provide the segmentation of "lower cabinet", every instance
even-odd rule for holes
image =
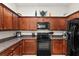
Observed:
[[[4,51],[0,53],[0,56],[12,56],[13,54],[11,48],[9,48]]]
[[[17,48],[16,47],[14,51],[13,49],[13,56],[17,56],[21,54],[20,53],[19,46]]]
[[[19,42],[17,43],[12,46],[12,50],[13,56],[16,56],[20,54],[19,51],[20,47],[19,49],[20,43]]]
[[[24,40],[20,41],[20,47],[19,45],[20,50],[19,51],[20,53],[19,54],[20,56],[23,55],[23,41]]]
[[[51,42],[51,54],[54,55],[66,55],[67,45],[67,44],[66,40],[62,39],[53,39]]]
[[[24,39],[24,54],[27,55],[36,55],[37,51],[37,46],[36,39]]]
[[[21,44],[22,41],[19,42],[10,47],[4,51],[0,53],[0,56],[17,56],[22,55],[22,42]]]
[[[15,56],[28,55],[37,55],[37,40],[35,39],[24,39],[19,42],[8,48],[4,51],[0,53],[0,56]],[[51,40],[51,54],[54,55],[66,55],[67,51],[67,40],[63,39],[55,39]]]

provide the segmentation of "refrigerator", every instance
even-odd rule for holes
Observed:
[[[76,19],[73,19],[69,21],[68,21],[67,34],[67,55],[70,56],[79,56],[79,18],[74,18]]]

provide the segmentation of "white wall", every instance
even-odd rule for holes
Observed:
[[[16,12],[20,13],[24,16],[34,16],[35,14],[35,10],[39,11],[38,12],[38,16],[39,16],[39,12],[40,10],[44,10],[48,11],[47,15],[48,17],[49,12],[50,12],[52,16],[66,16],[73,13],[74,12],[78,11],[79,9],[79,3],[68,3],[64,5],[65,4],[60,3],[59,5],[50,5],[52,4],[48,5],[42,5],[44,4],[40,5],[38,4],[34,5],[30,4],[32,5],[27,4],[22,6],[20,5],[21,6],[17,6],[17,4],[14,4],[17,8]],[[13,4],[12,5],[13,7]],[[26,13],[26,11],[27,11],[27,12]],[[67,15],[64,15],[65,14]]]
[[[40,10],[44,10],[48,11],[47,16],[49,15],[49,11],[50,12],[52,16],[66,16],[74,12],[79,10],[79,3],[71,3],[67,5],[62,5],[64,4],[58,5],[48,5],[44,6],[46,5],[42,5],[36,4],[38,5],[34,5],[30,4],[32,5],[26,4],[22,6],[23,5],[18,6],[17,4],[19,3],[2,3],[4,4],[9,7],[9,8],[13,10],[17,13],[20,13],[24,16],[34,16],[35,14],[35,10],[37,10],[38,14],[38,16],[40,16],[39,13]],[[20,2],[20,4],[21,4],[21,3]],[[24,4],[24,3],[23,2],[23,4]],[[67,15],[64,15],[65,14]]]
[[[23,16],[35,16],[35,10],[37,10],[38,16],[40,16],[39,11],[42,10],[48,11],[47,15],[48,17],[50,12],[52,16],[64,16],[65,13],[67,13],[67,7],[63,6],[18,6],[18,8],[17,12],[21,13]]]
[[[17,8],[15,4],[16,3],[2,3],[14,11],[17,12]]]
[[[77,11],[79,11],[79,3],[72,3],[67,7],[69,8],[67,13],[69,13],[67,15],[71,14]]]

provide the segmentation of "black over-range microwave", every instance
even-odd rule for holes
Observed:
[[[38,22],[37,25],[37,29],[49,29],[49,22]]]

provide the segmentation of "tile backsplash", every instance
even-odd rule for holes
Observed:
[[[46,32],[44,33],[50,32],[54,32],[53,35],[63,35],[63,34],[67,32],[65,31],[53,31],[43,30],[45,31],[41,30],[37,30],[39,31],[21,31],[21,34],[24,35],[32,35],[32,33],[36,33],[34,34],[37,35],[37,33],[42,32]]]
[[[63,34],[67,32],[65,31],[55,31],[43,30],[40,30],[36,31],[20,31],[21,33],[21,35],[32,35],[32,33],[36,33],[34,34],[37,35],[37,33],[42,32],[46,32],[44,33],[50,32],[54,32],[53,35],[63,35]],[[3,39],[9,37],[15,36],[16,32],[17,31],[1,31],[0,34],[0,39]]]

